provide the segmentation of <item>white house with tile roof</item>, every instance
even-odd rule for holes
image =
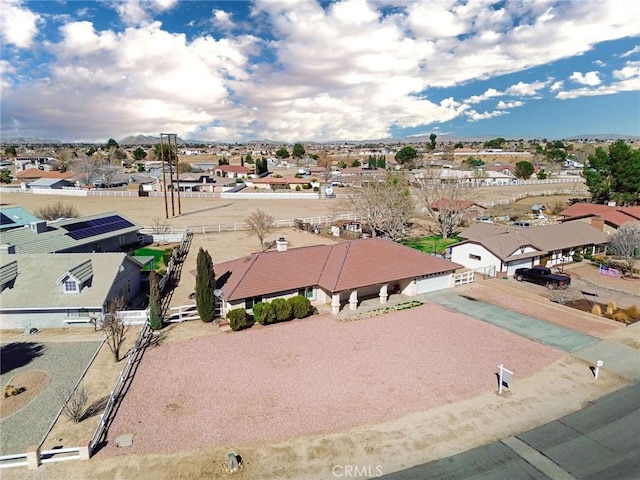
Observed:
[[[287,243],[283,238],[277,242],[278,250],[258,253],[234,260],[214,265],[217,287],[221,291],[222,315],[232,309],[242,307],[250,310],[255,303],[300,295],[307,296],[313,305],[330,304],[335,315],[345,305],[354,310],[363,299],[377,297],[383,305],[391,293],[400,293],[410,297],[422,293],[448,288],[454,285],[453,274],[461,265],[439,258],[383,238],[369,238],[342,242],[331,245],[318,245],[287,249]]]

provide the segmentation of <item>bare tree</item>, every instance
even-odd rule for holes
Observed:
[[[247,225],[249,230],[248,234],[252,236],[256,236],[260,242],[261,250],[265,251],[265,237],[273,230],[274,222],[274,217],[259,209],[244,219]]]
[[[466,222],[465,210],[468,206],[468,202],[466,199],[467,191],[462,184],[456,181],[452,183],[444,183],[432,174],[417,178],[418,188],[416,193],[425,211],[430,218],[434,220],[437,226],[437,233],[444,238],[449,238]]]
[[[415,210],[414,202],[405,176],[388,173],[384,178],[365,183],[358,189],[346,195],[339,204],[342,209],[352,212],[373,235],[381,234],[395,240],[399,239],[404,236]]]
[[[609,246],[611,252],[623,259],[625,263],[625,272],[628,276],[632,277],[634,273],[635,264],[640,258],[640,221],[631,221],[625,223],[620,226],[615,234],[611,235]]]
[[[71,169],[74,174],[80,177],[80,181],[85,185],[90,185],[101,175],[102,160],[96,157],[79,157],[73,163]]]
[[[80,214],[76,207],[70,204],[65,203],[61,201],[56,202],[39,208],[34,211],[34,215],[43,220],[56,220],[62,218],[77,218]]]
[[[117,297],[108,303],[108,312],[103,317],[101,321],[101,329],[105,332],[106,338],[106,342],[114,356],[116,362],[120,362],[120,350],[126,338],[129,326],[125,324],[119,313],[127,306],[124,297]]]
[[[100,175],[101,181],[105,186],[107,188],[111,187],[115,182],[120,171],[119,167],[115,165],[111,164],[104,164],[100,169]]]
[[[154,234],[165,234],[169,232],[171,227],[167,220],[159,216],[152,217],[152,225],[151,227]]]
[[[83,420],[85,416],[85,409],[88,399],[88,395],[83,385],[79,384],[73,391],[60,393],[66,401],[63,407],[62,412],[65,417],[70,420],[77,423]]]

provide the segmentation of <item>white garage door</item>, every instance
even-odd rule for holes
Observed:
[[[426,293],[442,289],[449,288],[450,286],[450,275],[442,275],[440,276],[431,277],[423,278],[419,278],[416,280],[417,286],[417,294]]]

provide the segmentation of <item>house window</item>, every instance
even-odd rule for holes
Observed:
[[[481,260],[481,256],[469,253],[469,259],[474,260],[480,261]]]
[[[302,288],[298,290],[298,295],[304,296],[308,299],[313,299],[314,297],[314,288],[312,287],[305,287],[307,288]]]
[[[77,293],[78,291],[78,285],[76,281],[74,280],[69,279],[64,282],[64,292],[67,293]]]
[[[248,309],[252,309],[256,303],[259,303],[263,301],[263,298],[260,296],[255,296],[257,297],[247,298],[245,301],[245,308]]]

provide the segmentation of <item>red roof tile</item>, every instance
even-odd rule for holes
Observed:
[[[218,284],[226,300],[234,300],[294,290],[305,287],[319,286],[331,293],[430,274],[449,272],[462,267],[461,265],[438,258],[385,239],[374,238],[343,242],[333,245],[321,245],[297,248],[281,252],[276,251],[257,253],[243,258],[222,263],[214,266]]]
[[[640,220],[640,206],[626,207],[611,206],[599,204],[583,203],[578,202],[574,204],[559,213],[567,220],[587,217],[592,216],[600,216],[605,222],[617,227],[629,221]]]
[[[32,168],[16,173],[15,177],[19,179],[37,179],[41,178],[54,179],[67,179],[73,176],[73,174],[68,172],[49,171],[45,171],[35,168]]]

